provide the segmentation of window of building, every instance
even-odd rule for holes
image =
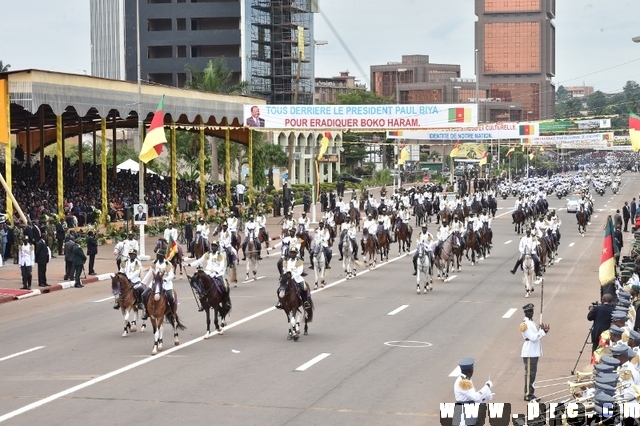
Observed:
[[[177,73],[177,87],[185,87],[186,85],[186,73]]]
[[[148,75],[148,80],[151,82],[163,85],[169,86],[173,86],[173,74],[171,73],[151,73],[149,74]]]
[[[160,31],[172,31],[172,21],[169,17],[168,19],[149,19],[147,22],[147,29],[149,32]]]
[[[191,46],[191,58],[203,57],[212,58],[225,56],[226,57],[233,57],[239,55],[240,47],[239,45],[230,45],[226,46],[220,45],[198,45],[194,46]]]
[[[182,31],[186,30],[186,19],[184,18],[177,18],[176,21],[176,28],[178,31]]]
[[[181,46],[177,46],[177,57],[180,58],[186,58],[187,56],[187,47],[183,45],[179,45]]]
[[[229,18],[195,18],[191,20],[191,31],[225,30],[232,29],[238,29],[240,25],[239,18],[235,19]]]
[[[172,46],[148,46],[148,58],[151,59],[172,58]]]
[[[147,0],[148,4],[169,4],[173,1],[171,0]]]

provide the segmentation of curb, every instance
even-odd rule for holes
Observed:
[[[64,289],[74,288],[75,281],[64,281],[60,283],[54,284],[49,287],[38,288],[30,291],[29,293],[18,296],[7,295],[5,294],[0,294],[0,304],[16,300],[22,300],[60,290],[66,290]],[[92,276],[81,280],[82,284],[87,284],[111,279],[111,274],[102,274],[100,275]]]

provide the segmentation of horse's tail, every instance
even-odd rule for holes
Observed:
[[[185,330],[186,328],[187,327],[183,324],[181,322],[177,313],[174,315],[173,313],[169,312],[168,315],[174,319],[175,319],[175,328],[179,329],[180,330]]]
[[[312,299],[310,298],[308,298],[308,299],[310,306],[309,308],[305,309],[306,314],[306,318],[305,319],[306,323],[311,323],[313,320],[313,314],[315,307]]]

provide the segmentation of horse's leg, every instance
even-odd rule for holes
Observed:
[[[151,321],[154,333],[154,343],[152,351],[152,355],[156,355],[158,353],[159,347],[159,340],[160,332],[157,319],[153,317],[151,317]]]
[[[127,337],[130,331],[131,325],[129,321],[129,313],[130,313],[129,309],[128,309],[123,306],[122,308],[124,316],[124,330],[122,336],[123,337]],[[122,301],[122,304],[124,304],[124,301]]]
[[[163,324],[163,317],[160,317],[157,321],[159,322],[158,333],[159,331],[158,346],[158,351],[162,351],[163,349],[163,333],[164,329]]]
[[[216,331],[220,334],[223,334],[223,332],[220,327],[219,324],[218,317],[219,315],[218,308],[219,307],[215,306],[211,309],[213,309],[214,323],[214,327]]]

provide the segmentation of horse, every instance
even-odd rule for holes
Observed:
[[[411,242],[412,230],[411,226],[399,220],[396,230],[396,238],[398,242],[399,246],[399,253],[400,255],[403,251],[406,252],[410,251],[411,246]]]
[[[318,289],[318,283],[320,282],[321,286],[324,287],[326,283],[325,278],[326,262],[325,253],[322,244],[316,239],[312,241],[312,246],[310,250],[310,257],[312,257],[315,276],[315,288],[313,289]]]
[[[300,232],[296,233],[296,237],[300,243],[299,248],[299,254],[301,259],[304,260],[304,255],[305,249],[309,249],[311,245],[311,241],[312,239],[307,232],[303,231],[298,231]]]
[[[380,261],[388,260],[388,256],[390,247],[390,242],[387,233],[382,226],[379,226],[378,231],[376,235],[380,256],[381,256]]]
[[[492,218],[495,218],[495,215],[497,211],[497,202],[496,198],[492,195],[488,195],[488,208]]]
[[[353,207],[351,207],[348,212],[348,216],[350,221],[351,222],[355,220],[356,224],[358,230],[360,230],[360,221],[361,217],[360,216],[360,212],[357,208]]]
[[[119,272],[111,276],[112,282],[112,293],[117,303],[119,304],[121,312],[124,317],[124,329],[122,337],[127,337],[130,332],[133,333],[137,331],[136,323],[138,312],[138,304],[136,298],[135,290],[132,283],[125,274]],[[141,334],[145,331],[146,325],[144,321],[143,322],[140,330]],[[134,318],[129,322],[130,315]]]
[[[374,236],[370,235],[368,229],[365,228],[363,231],[363,244],[362,242],[363,250],[363,260],[366,266],[367,264],[369,269],[373,269],[375,267],[377,254],[376,251],[376,242]]]
[[[529,298],[530,293],[534,291],[534,286],[536,277],[535,274],[535,264],[533,258],[530,253],[525,253],[525,257],[522,264],[523,271],[523,275],[522,282],[524,284],[526,293],[525,297]]]
[[[214,325],[215,329],[220,335],[224,334],[224,330],[226,318],[230,311],[226,306],[223,292],[221,288],[225,283],[220,280],[215,280],[203,271],[199,270],[194,273],[189,279],[190,286],[201,306],[204,310],[206,314],[206,325],[207,329],[203,339],[207,339],[213,335],[210,330],[211,318],[211,310],[214,310]],[[220,317],[221,323],[218,322],[218,317]]]
[[[480,235],[479,246],[480,252],[485,260],[490,254],[491,242],[491,238],[490,231],[486,224],[480,228],[479,235]]]
[[[587,216],[586,212],[581,210],[576,214],[578,223],[578,231],[581,235],[583,238],[586,232],[587,220]]]
[[[454,238],[452,249],[453,258],[452,261],[452,267],[458,269],[456,270],[461,271],[461,263],[463,255],[462,246],[458,241],[461,241],[461,236],[456,230],[455,236],[458,238]]]
[[[197,259],[201,258],[208,250],[207,243],[207,241],[197,232],[194,240],[192,244],[193,244],[192,248],[194,256]]]
[[[424,245],[425,244],[419,244],[417,249],[418,253],[417,262],[417,274],[416,276],[417,294],[420,294],[421,290],[420,288],[421,280],[421,276],[423,275],[426,277],[424,285],[423,294],[433,290],[432,283],[433,285],[433,274],[431,260]]]
[[[465,242],[466,247],[465,256],[470,261],[472,266],[476,263],[476,253],[478,253],[478,257],[480,257],[479,246],[479,242],[477,237],[471,226],[468,226],[467,231]],[[473,251],[472,252],[471,258],[469,258],[469,250]]]
[[[162,351],[163,347],[163,323],[165,320],[173,326],[174,330],[174,345],[179,345],[178,329],[183,330],[186,328],[180,321],[177,312],[178,301],[176,291],[172,290],[174,301],[174,307],[173,311],[170,310],[168,304],[164,291],[163,284],[163,278],[161,274],[153,274],[151,287],[145,291],[146,298],[145,305],[147,314],[153,327],[154,337],[154,343],[152,351],[152,355],[156,355],[158,351]],[[153,297],[150,293],[154,293]]]
[[[523,210],[522,209],[518,209],[514,214],[515,231],[516,231],[518,235],[521,234],[522,230],[522,226],[525,222],[525,214]]]
[[[440,211],[438,215],[438,219],[437,223],[440,223],[442,220],[442,223],[451,223],[452,215],[451,210],[448,208],[450,207],[446,207]]]
[[[353,277],[355,277],[355,271],[356,273],[354,254],[352,244],[350,238],[345,236],[342,243],[343,267],[346,274],[346,279],[348,280]]]
[[[346,218],[345,212],[339,211],[334,215],[334,222],[336,226],[336,229],[342,229],[342,227],[341,225],[345,222]]]
[[[313,313],[314,307],[310,292],[308,294],[307,299],[309,303],[309,308],[304,308],[297,283],[291,277],[291,273],[287,272],[280,277],[279,285],[277,293],[283,310],[287,317],[287,322],[289,325],[288,340],[292,340],[297,342],[300,336],[300,319],[304,314],[304,335],[308,335],[308,323],[312,322],[313,318]],[[305,289],[302,291],[309,291]]]
[[[261,227],[258,232],[258,238],[259,242],[265,246],[266,252],[267,257],[269,257],[269,250],[270,248],[269,243],[270,239],[266,229],[265,227]]]
[[[167,240],[163,238],[159,238],[153,251],[156,253],[161,249],[164,250],[167,256],[167,260],[171,263],[174,269],[174,273],[178,271],[178,265],[180,269],[180,275],[184,274],[183,273],[183,254],[181,246],[178,246],[177,252],[169,260],[169,251],[168,244]]]
[[[442,243],[441,249],[436,257],[435,256],[434,263],[438,271],[437,277],[438,279],[442,278],[446,282],[449,277],[449,270],[453,262],[453,234],[450,234]]]
[[[258,251],[255,243],[254,242],[253,238],[249,238],[246,248],[245,254],[247,258],[246,271],[246,281],[248,281],[250,272],[252,273],[253,281],[257,280],[257,270],[259,262],[258,255]]]

